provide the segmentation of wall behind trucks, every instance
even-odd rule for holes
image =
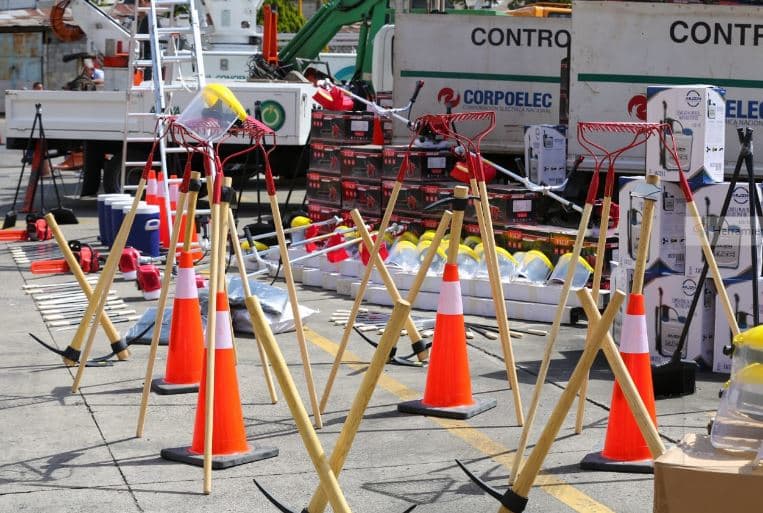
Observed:
[[[445,15],[417,14],[397,14],[395,20],[394,65],[394,105],[406,105],[418,80],[425,80],[425,85],[414,106],[412,118],[424,114],[446,112],[446,102],[455,103],[454,112],[495,110],[497,115],[497,126],[482,144],[483,151],[522,154],[524,125],[548,124],[557,125],[559,121],[560,69],[570,43],[570,18],[531,18],[503,16],[449,14]],[[407,142],[410,135],[402,124],[395,123],[394,140],[400,144]]]
[[[763,105],[760,91],[763,86],[759,71],[763,66],[763,7],[744,6],[585,1],[574,1],[572,28],[570,104],[570,133],[574,135],[578,121],[644,121],[646,117],[646,88],[650,85],[712,84],[726,89],[726,173],[732,172],[739,150],[736,128],[742,126],[757,127],[763,125]],[[618,170],[643,171],[645,150],[642,146],[623,155],[619,162]],[[625,137],[613,135],[600,139],[608,149],[626,144]],[[569,158],[585,152],[572,135],[569,142]],[[592,162],[588,158],[582,165],[590,168]],[[758,173],[763,163],[757,162]]]

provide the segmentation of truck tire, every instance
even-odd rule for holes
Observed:
[[[121,166],[121,158],[117,155],[113,155],[110,159],[108,158],[103,161],[103,188],[105,193],[121,193],[121,182],[120,178]]]

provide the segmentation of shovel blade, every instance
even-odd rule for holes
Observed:
[[[17,220],[17,216],[15,211],[10,211],[5,215],[4,222],[2,228],[4,230],[10,228],[14,228]]]

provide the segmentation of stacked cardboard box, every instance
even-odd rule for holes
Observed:
[[[670,139],[654,136],[647,141],[646,173],[661,176],[660,193],[657,199],[647,264],[644,293],[647,306],[647,323],[652,362],[659,365],[670,358],[678,343],[695,292],[701,286],[704,290],[690,324],[682,357],[695,360],[720,372],[728,371],[728,360],[722,357],[721,348],[730,342],[724,310],[718,302],[713,281],[708,278],[704,284],[698,282],[705,261],[696,230],[678,181],[678,168],[670,153]],[[712,242],[713,232],[730,185],[723,180],[725,110],[724,91],[710,86],[648,87],[647,119],[661,123],[673,130],[679,162],[688,179],[708,237]],[[755,248],[758,259],[758,268],[752,266],[750,231],[760,232],[760,227],[749,222],[750,194],[746,184],[737,184],[733,191],[726,219],[719,229],[719,239],[714,254],[738,317],[751,310],[751,279],[761,275],[761,245]],[[619,201],[622,214],[619,229],[619,263],[616,281],[619,288],[628,290],[642,223],[643,200],[633,193],[643,178],[619,178]]]

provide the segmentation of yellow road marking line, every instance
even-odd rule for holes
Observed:
[[[515,452],[486,435],[465,421],[432,417],[426,417],[431,421],[445,429],[452,435],[462,440],[483,454],[510,471],[514,457]],[[553,475],[541,473],[536,479],[534,485],[571,508],[582,513],[615,513],[611,509],[595,500],[578,489]],[[386,391],[393,394],[403,401],[412,400],[420,398],[421,393],[410,388],[383,372],[379,381],[379,386]],[[338,345],[308,328],[305,328],[306,339],[334,357],[338,351]],[[346,360],[363,361],[361,357],[346,349],[342,363],[355,370],[363,370],[368,366],[364,363],[355,363]]]

